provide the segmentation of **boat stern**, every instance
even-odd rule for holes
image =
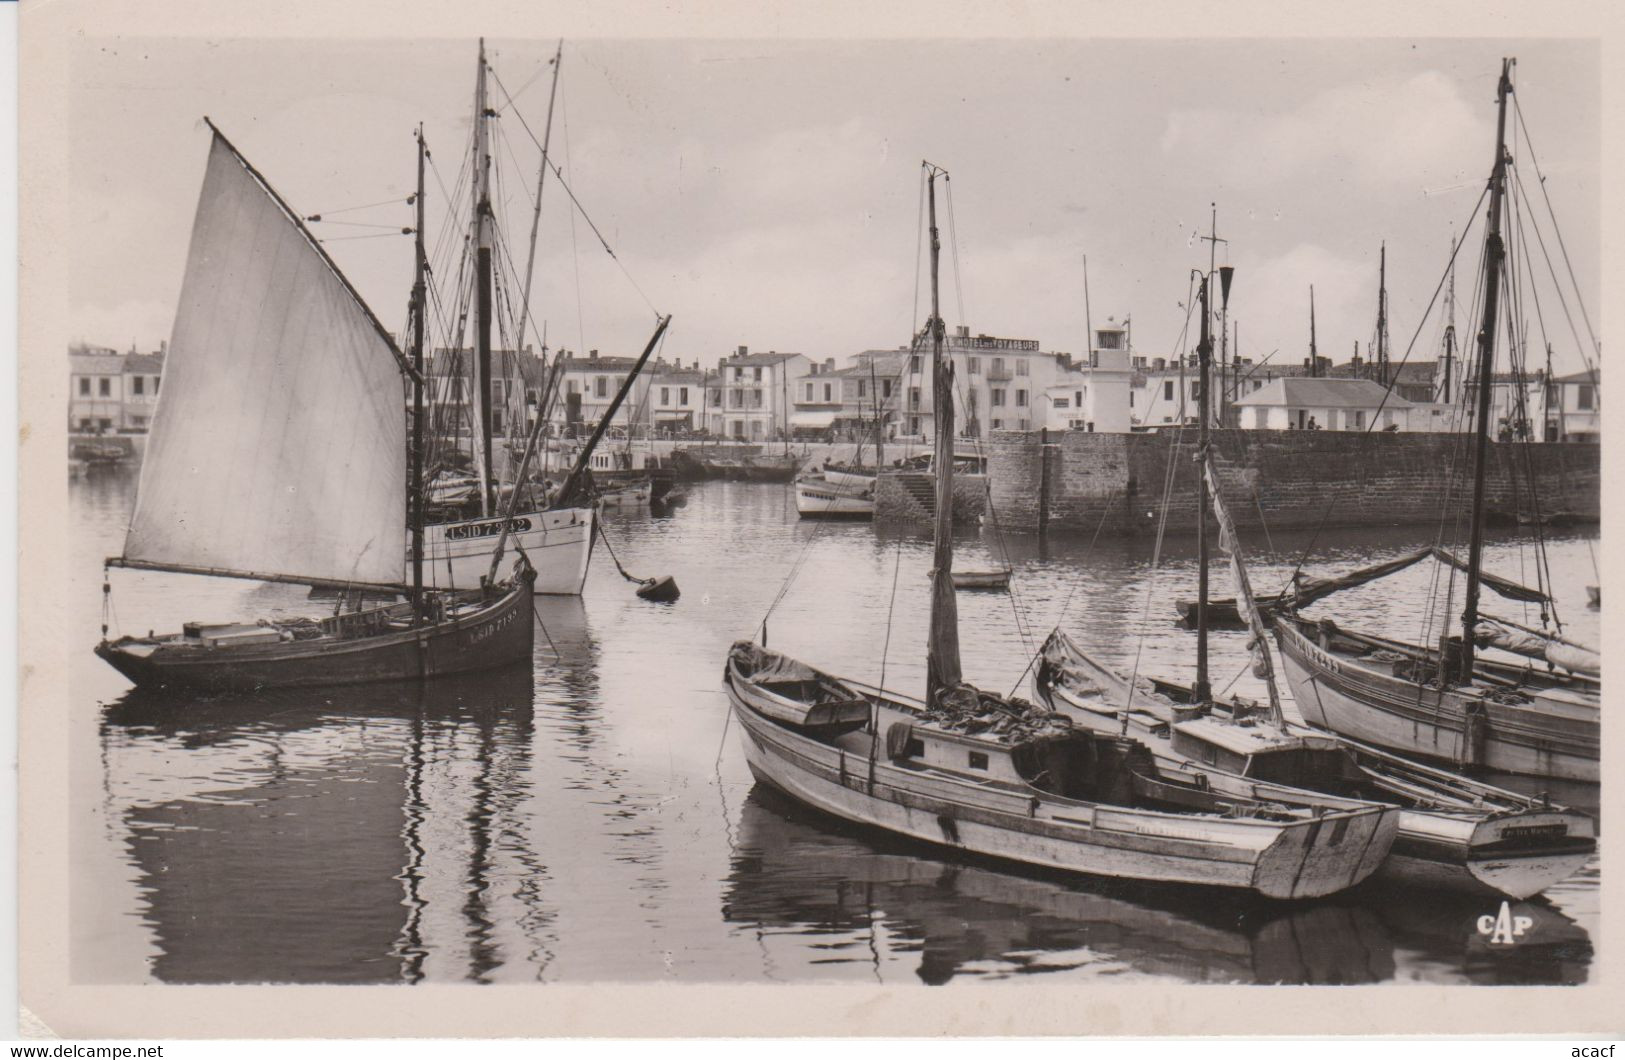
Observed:
[[[1267,897],[1288,899],[1324,897],[1352,887],[1374,874],[1387,856],[1397,835],[1401,811],[1396,807],[1374,805],[1369,808],[1322,815],[1282,830],[1278,838],[1262,853],[1256,865],[1252,887]]]

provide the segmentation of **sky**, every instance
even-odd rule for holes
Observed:
[[[1131,316],[1135,350],[1154,357],[1179,352],[1192,270],[1208,265],[1210,210],[1217,207],[1218,261],[1236,268],[1230,311],[1243,356],[1300,362],[1307,352],[1309,286],[1314,285],[1319,352],[1341,360],[1373,339],[1380,247],[1386,240],[1391,344],[1397,361],[1417,332],[1415,359],[1433,358],[1443,323],[1422,316],[1444,272],[1453,239],[1470,222],[1493,158],[1496,83],[1502,55],[1517,56],[1516,92],[1559,227],[1540,226],[1560,275],[1559,231],[1595,328],[1599,301],[1600,56],[1594,42],[1555,40],[812,40],[565,40],[550,153],[615,255],[612,260],[551,178],[545,192],[531,310],[555,347],[636,355],[660,312],[674,315],[662,354],[711,364],[738,345],[836,358],[906,342],[926,311],[919,230],[922,158],[951,172],[951,199],[941,196],[943,318],[979,333],[1039,340],[1046,349],[1082,353],[1088,322]],[[470,127],[477,41],[85,38],[72,50],[70,279],[74,337],[99,345],[150,350],[169,334],[208,144],[206,113],[300,213],[388,226],[410,226],[415,124],[423,121],[436,167],[430,179],[428,239],[462,239],[469,203],[448,203]],[[555,40],[489,39],[504,225],[517,273],[523,269]],[[401,325],[412,275],[409,237],[327,221],[312,228],[388,327]],[[1539,298],[1559,372],[1584,366],[1548,279]],[[1479,242],[1458,263],[1463,334]],[[1546,271],[1531,230],[1532,272]],[[1567,305],[1585,341],[1571,288]]]

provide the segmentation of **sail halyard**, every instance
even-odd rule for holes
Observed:
[[[361,298],[287,205],[211,123],[213,136],[170,345],[164,393],[154,418],[137,501],[122,555],[112,565],[222,576],[313,583],[399,585],[405,581],[407,453],[401,376],[417,374]]]
[[[1466,589],[1455,678],[1465,682],[1472,680],[1485,526],[1486,468],[1488,456],[1488,423],[1493,374],[1501,264],[1505,251],[1501,235],[1501,217],[1505,188],[1507,152],[1505,145],[1507,98],[1512,90],[1511,77],[1512,59],[1504,59],[1498,90],[1498,114],[1495,156],[1490,178],[1485,257],[1484,304],[1480,329],[1477,338],[1478,349],[1475,433],[1474,487]]]
[[[1212,700],[1208,668],[1208,617],[1209,567],[1207,522],[1208,496],[1208,482],[1205,475],[1199,475],[1199,494],[1197,516],[1199,594],[1198,598],[1197,659],[1196,679],[1192,689],[1192,702],[1204,708],[1211,708]],[[1210,330],[1209,275],[1203,275],[1199,290],[1201,319],[1200,338],[1198,346],[1200,399],[1198,405],[1198,452],[1200,461],[1209,459],[1209,381],[1212,346]]]
[[[940,694],[962,683],[958,632],[956,595],[952,582],[953,450],[953,390],[950,364],[946,364],[943,352],[944,327],[940,314],[939,277],[940,243],[936,219],[935,182],[938,176],[948,179],[947,172],[925,161],[928,197],[932,310],[929,324],[932,344],[933,401],[934,421],[935,521],[930,622],[927,663],[927,702],[935,704]]]

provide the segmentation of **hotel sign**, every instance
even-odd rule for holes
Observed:
[[[999,338],[986,336],[970,337],[949,336],[949,347],[964,349],[1038,352],[1040,346],[1038,340],[1026,340]]]

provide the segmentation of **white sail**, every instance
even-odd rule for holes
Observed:
[[[124,558],[150,564],[328,580],[399,583],[404,580],[406,545],[406,456],[403,387],[395,352],[367,309],[223,138],[215,134],[200,198],[159,402],[144,462],[135,513],[125,543]]]

